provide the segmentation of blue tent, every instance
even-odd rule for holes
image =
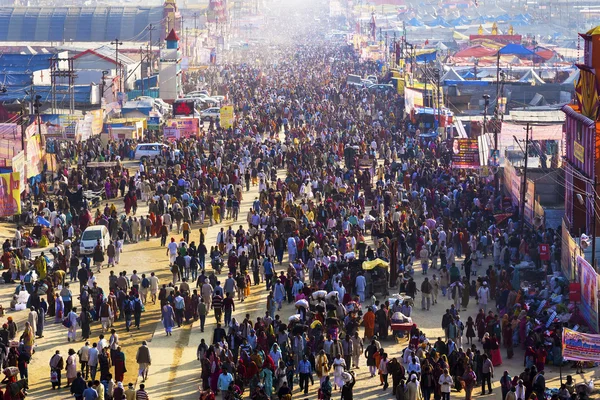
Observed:
[[[466,73],[461,74],[461,77],[465,79],[470,79],[475,78],[475,74],[474,73],[470,71],[466,71]]]
[[[416,60],[418,63],[423,62],[428,63],[436,60],[437,56],[437,52],[435,51],[433,52],[420,54],[416,56]]]
[[[506,14],[503,14],[493,19],[497,22],[501,22],[508,21],[511,19],[510,15]]]
[[[407,25],[413,26],[416,27],[420,27],[425,25],[420,21],[413,17],[413,18],[408,21],[407,20]]]
[[[450,27],[450,26],[443,18],[438,16],[437,18],[425,24],[432,27],[439,26],[446,27]]]
[[[536,54],[532,51],[519,44],[508,44],[499,50],[497,54],[502,55],[528,56],[532,56]]]
[[[464,16],[460,16],[460,17],[449,21],[447,22],[453,26],[465,25],[471,22],[472,21],[468,18]]]

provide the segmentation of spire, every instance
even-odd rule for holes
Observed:
[[[172,29],[169,34],[165,39],[167,41],[179,41],[179,38],[176,32],[175,33],[175,29]]]

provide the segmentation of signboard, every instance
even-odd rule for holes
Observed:
[[[535,216],[534,208],[535,200],[535,184],[533,180],[527,179],[526,185],[527,185],[525,196],[525,201],[524,214],[525,220],[528,224],[533,225],[534,220]]]
[[[540,260],[545,261],[551,260],[550,259],[550,249],[548,244],[540,244],[539,247],[539,254]]]
[[[231,105],[226,105],[221,107],[220,112],[220,124],[222,128],[227,129],[233,127],[234,117],[234,113],[233,106]]]
[[[515,208],[520,204],[521,181],[521,177],[517,173],[515,169],[511,163],[505,158],[504,167],[504,174],[503,172],[504,180],[504,185],[507,189],[510,195],[512,204]]]
[[[172,119],[167,121],[165,125],[165,130],[172,134],[171,130],[168,128],[177,129],[178,133],[178,138],[183,137],[188,138],[197,136],[199,131],[199,120],[196,118],[185,118],[183,119]],[[165,138],[167,135],[165,132]]]
[[[600,357],[600,335],[581,333],[571,329],[563,328],[562,335],[562,351],[564,359],[574,361],[597,361]]]
[[[562,231],[561,260],[561,267],[562,271],[566,278],[572,281],[575,277],[574,275],[576,271],[574,267],[575,263],[575,257],[579,254],[581,254],[579,246],[577,244],[570,234],[567,226],[563,218],[561,233]]]
[[[479,148],[477,139],[463,139],[459,138],[453,140],[452,147],[453,154],[452,155],[452,160],[453,168],[475,169],[480,167]]]
[[[178,140],[180,137],[180,133],[178,128],[176,127],[165,127],[163,131],[163,135],[166,140],[173,141]]]
[[[173,116],[193,116],[195,109],[195,100],[176,100],[173,105]]]
[[[579,161],[582,163],[584,163],[584,158],[585,150],[583,146],[579,143],[578,142],[574,142],[574,157]]]
[[[65,134],[67,138],[75,139],[78,127],[78,123],[82,118],[81,116],[64,114],[40,114],[41,121],[48,127],[48,132],[53,136],[64,137]]]
[[[12,173],[0,174],[0,216],[3,217],[21,214],[21,206],[20,195],[21,191],[20,186],[20,175],[17,171]]]
[[[417,107],[423,107],[423,94],[421,91],[409,88],[405,88],[405,113],[409,114]]]
[[[159,130],[160,126],[160,117],[149,117],[147,121],[147,126],[149,130]]]
[[[20,189],[21,193],[25,191],[26,185],[25,162],[25,155],[24,151],[22,151],[12,158],[12,173],[18,173],[20,178]]]
[[[576,264],[582,290],[580,308],[581,316],[585,319],[589,326],[594,332],[598,332],[598,276],[594,269],[583,257],[578,256],[576,260]]]

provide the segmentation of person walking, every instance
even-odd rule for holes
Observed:
[[[442,375],[439,378],[438,383],[440,388],[441,396],[441,400],[450,400],[450,395],[453,384],[453,380],[452,376],[449,375],[449,372],[447,368],[445,368]]]
[[[172,335],[172,330],[175,325],[175,314],[173,309],[171,305],[167,303],[163,306],[162,311],[162,322],[166,332],[167,337]]]
[[[54,355],[51,358],[49,363],[50,369],[50,378],[52,385],[53,390],[61,388],[61,375],[64,368],[64,361],[62,355],[60,354],[60,350],[56,350]]]
[[[65,319],[66,326],[68,329],[68,342],[72,341],[76,341],[76,332],[78,321],[77,309],[78,308],[74,307],[73,308],[67,315]]]
[[[66,387],[70,387],[72,383],[77,377],[77,356],[75,350],[69,348],[68,352],[68,356],[66,362],[66,371],[67,383]]]
[[[312,374],[312,368],[311,364],[308,360],[305,354],[298,364],[299,380],[299,384],[300,390],[303,390],[305,395],[308,394],[308,384],[310,377]]]
[[[138,364],[138,376],[142,376],[142,382],[146,381],[148,377],[149,367],[151,364],[151,354],[146,341],[143,341],[141,346],[138,348],[136,356],[136,361]]]
[[[482,372],[482,391],[481,395],[485,395],[485,388],[486,383],[487,381],[488,391],[491,395],[492,391],[491,380],[493,377],[494,368],[492,362],[485,353],[482,356],[483,361]]]

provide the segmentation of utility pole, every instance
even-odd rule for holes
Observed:
[[[143,66],[144,59],[143,54],[143,48],[144,47],[140,46],[140,52],[141,60],[140,60],[142,72],[141,70],[141,93],[142,97],[144,95],[145,79],[144,79],[146,74],[145,74]]]
[[[196,58],[196,54],[198,54],[197,50],[198,46],[198,29],[197,25],[198,13],[196,12],[195,11],[193,15],[194,21],[194,63],[195,65],[197,61]]]
[[[520,221],[521,219],[520,225],[521,235],[524,231],[525,217],[525,206],[527,187],[527,180],[528,158],[529,135],[530,129],[530,125],[531,124],[527,123],[526,130],[526,134],[524,156],[525,158],[524,163],[523,180],[521,198],[521,210]]]
[[[148,55],[149,69],[149,73],[152,74],[153,68],[152,46],[153,45],[152,38],[152,31],[156,30],[156,27],[153,26],[153,24],[149,24],[148,30],[149,32],[149,46]]]
[[[124,91],[122,77],[122,69],[119,63],[119,46],[124,44],[120,42],[118,38],[115,38],[115,40],[110,42],[112,44],[110,45],[115,45],[115,60],[117,72],[118,78],[119,76],[120,87],[120,91],[123,92]]]

